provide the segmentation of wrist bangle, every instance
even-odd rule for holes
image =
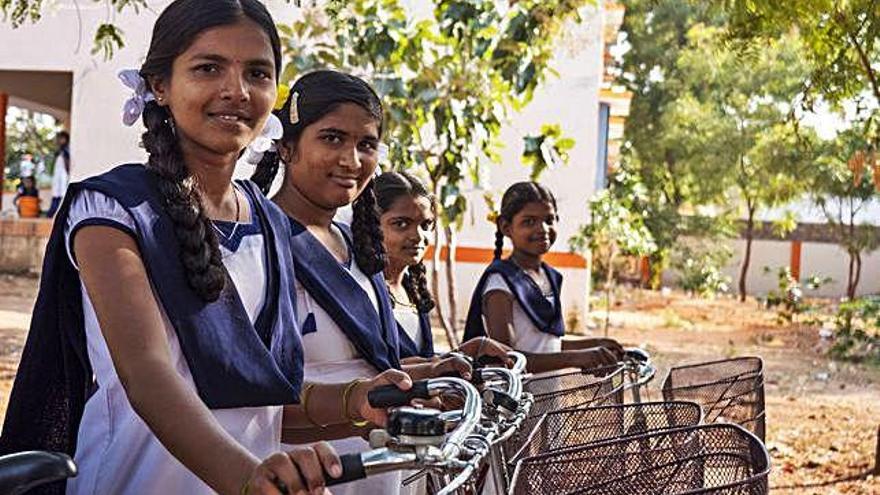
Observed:
[[[302,407],[305,417],[310,424],[319,428],[324,429],[327,425],[320,424],[313,419],[310,414],[308,408],[308,400],[310,396],[311,392],[315,385],[315,383],[310,383],[305,386],[301,395],[301,399]]]
[[[356,419],[350,416],[349,412],[349,398],[355,387],[366,380],[362,379],[355,379],[348,383],[343,392],[342,399],[342,406],[343,418],[351,422],[352,425],[359,428],[367,425],[369,422],[362,419]]]

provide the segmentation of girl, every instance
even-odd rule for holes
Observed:
[[[384,274],[394,308],[394,314],[400,328],[400,353],[402,358],[434,358],[434,347],[429,315],[435,304],[428,288],[425,266],[422,262],[435,221],[433,199],[424,186],[419,180],[405,172],[385,172],[375,179],[376,195],[385,249],[388,256],[388,261]]]
[[[465,339],[487,334],[492,338],[509,345],[527,355],[529,371],[540,372],[569,367],[591,368],[614,364],[622,355],[622,349],[618,343],[609,339],[586,339],[571,342],[563,339],[564,329],[560,295],[562,275],[541,260],[556,240],[556,223],[558,219],[555,198],[547,188],[535,182],[520,182],[509,187],[502,197],[501,208],[497,221],[495,259],[486,270],[476,286],[467,318]],[[501,259],[504,237],[511,238],[513,250],[509,258]]]
[[[419,179],[405,172],[385,172],[375,179],[376,202],[378,207],[383,238],[383,246],[387,254],[387,263],[384,273],[399,329],[400,354],[403,361],[417,363],[437,358],[434,348],[429,315],[435,304],[427,284],[426,270],[422,261],[435,223],[435,208],[433,198]],[[480,337],[469,340],[460,346],[459,351],[471,355],[488,354],[505,359],[509,347],[491,339]]]
[[[279,38],[269,12],[256,0],[175,0],[159,16],[143,67],[123,75],[136,94],[126,105],[125,123],[133,123],[141,113],[147,130],[142,137],[148,163],[124,165],[73,186],[59,210],[46,253],[40,292],[4,426],[1,451],[36,449],[61,451],[75,456],[80,474],[66,485],[67,493],[173,493],[272,494],[323,489],[322,468],[338,477],[341,469],[334,451],[325,443],[281,453],[281,429],[301,426],[309,416],[327,423],[354,416],[382,423],[383,415],[367,407],[364,395],[371,386],[394,381],[406,389],[409,378],[398,372],[347,389],[342,385],[324,386],[307,410],[290,405],[300,396],[303,351],[295,323],[288,220],[252,183],[230,181],[237,157],[265,126],[275,97],[280,58]]]

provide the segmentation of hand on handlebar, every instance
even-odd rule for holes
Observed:
[[[476,337],[462,344],[458,350],[466,354],[475,359],[485,355],[491,356],[499,359],[503,361],[505,366],[509,367],[513,365],[513,360],[508,356],[508,352],[512,351],[512,348],[502,343],[487,337]]]
[[[619,358],[611,351],[605,347],[595,347],[580,351],[582,354],[582,359],[580,365],[580,367],[587,370],[596,368],[602,370],[617,365]]]
[[[376,425],[384,427],[387,421],[387,414],[385,409],[371,407],[367,399],[367,395],[369,391],[384,385],[393,385],[402,390],[409,390],[412,386],[412,381],[409,375],[403,371],[391,369],[384,372],[369,380],[365,380],[357,384],[352,391],[348,405],[349,411],[347,411],[349,417],[362,418],[367,421]]]
[[[617,341],[613,339],[607,338],[595,338],[594,341],[596,347],[604,348],[611,352],[616,358],[619,361],[623,359],[625,354],[625,350],[621,344]]]
[[[314,494],[329,493],[325,488],[325,472],[335,479],[343,474],[340,460],[334,449],[327,442],[320,442],[311,446],[295,448],[285,453],[279,452],[271,455],[262,461],[254,470],[244,486],[241,492],[247,495],[274,495],[300,493],[307,491]]]

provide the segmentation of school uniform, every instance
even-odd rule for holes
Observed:
[[[371,378],[385,370],[400,369],[398,331],[384,279],[381,273],[367,277],[353,259],[351,233],[346,225],[335,222],[330,226],[343,236],[349,249],[348,263],[341,263],[300,222],[290,219],[293,232],[291,243],[296,275],[296,297],[298,324],[301,332],[305,358],[304,373],[306,382],[341,383],[360,378]],[[332,488],[334,495],[379,494],[397,494],[401,488],[402,478],[400,472],[391,472]],[[370,449],[369,443],[358,436],[329,442],[340,454],[362,452]]]
[[[63,451],[74,457],[80,473],[66,484],[66,493],[83,494],[214,493],[211,489],[174,458],[132,408],[114,367],[91,301],[80,279],[72,247],[76,233],[85,226],[112,226],[135,239],[163,319],[171,359],[178,373],[211,410],[221,427],[258,458],[279,450],[283,405],[297,402],[302,380],[302,344],[295,326],[292,261],[287,241],[290,231],[285,215],[248,181],[234,184],[250,203],[251,219],[247,223],[214,222],[228,279],[218,301],[206,303],[188,287],[171,218],[166,214],[155,176],[140,164],[130,164],[72,185],[58,213],[47,248],[40,291],[0,442],[3,452],[34,449]],[[51,493],[62,493],[64,483],[52,486]]]
[[[536,353],[549,353],[561,351],[564,332],[564,321],[562,316],[560,295],[563,275],[545,263],[541,263],[540,277],[534,278],[510,260],[495,259],[487,268],[481,277],[474,291],[469,309],[464,336],[465,340],[487,335],[483,313],[483,298],[490,292],[501,291],[510,295],[513,300],[512,316],[514,331],[513,348],[522,351]]]
[[[420,311],[415,305],[397,302],[393,310],[399,331],[400,358],[417,357],[432,358],[435,354],[429,313]]]

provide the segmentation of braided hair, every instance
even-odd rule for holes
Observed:
[[[318,121],[344,104],[352,103],[361,107],[378,122],[381,136],[384,119],[381,100],[369,84],[356,76],[332,70],[319,70],[303,75],[293,85],[286,101],[275,113],[282,123],[284,131],[281,141],[291,143],[296,147],[303,132],[308,126]],[[375,179],[371,179],[353,204],[353,219],[352,223],[353,251],[355,262],[366,275],[372,275],[383,271],[387,262],[374,189]],[[251,178],[264,193],[268,193],[280,167],[280,161],[277,153],[266,153]],[[297,122],[291,122],[291,105],[296,105],[293,111]]]
[[[197,184],[185,162],[176,133],[172,111],[154,101],[146,103],[142,119],[147,131],[142,136],[142,143],[149,156],[146,166],[157,178],[158,189],[167,212],[173,223],[175,236],[179,245],[181,260],[189,286],[205,302],[217,301],[225,285],[227,276],[223,266],[218,242],[210,221],[206,216]],[[251,20],[265,31],[271,43],[275,61],[276,75],[281,63],[280,41],[271,15],[259,0],[175,0],[164,10],[155,23],[147,56],[139,72],[149,86],[153,81],[170,79],[174,60],[189,47],[199,34],[211,28],[237,23],[243,19]]]
[[[414,198],[423,197],[429,199],[433,210],[435,206],[434,199],[425,186],[417,177],[405,172],[387,172],[382,174],[375,179],[375,193],[380,214],[387,212],[398,198],[406,195]],[[421,261],[415,265],[409,266],[402,282],[405,290],[410,300],[417,308],[419,312],[428,313],[435,307],[434,299],[428,287],[427,270],[425,264]]]
[[[500,210],[496,223],[495,242],[494,259],[500,259],[502,254],[504,238],[501,228],[502,221],[512,222],[514,216],[518,213],[528,204],[534,202],[546,203],[552,206],[554,211],[558,209],[555,197],[547,187],[539,183],[531,181],[525,181],[513,184],[506,190],[502,197]]]

